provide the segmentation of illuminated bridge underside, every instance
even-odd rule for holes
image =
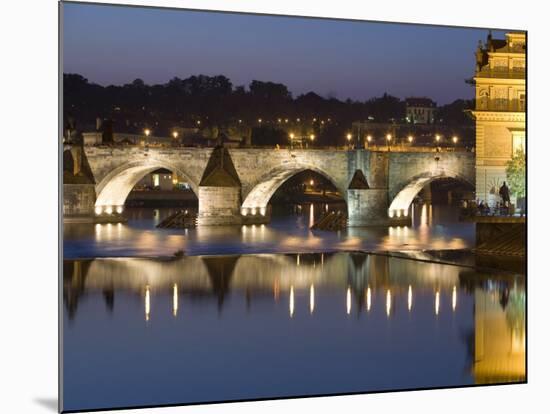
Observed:
[[[473,188],[474,184],[463,178],[456,175],[442,173],[435,175],[426,175],[415,178],[406,185],[393,199],[389,207],[388,212],[390,218],[397,217],[406,217],[410,206],[414,199],[425,186],[429,185],[433,181],[441,179],[452,178],[465,183]]]
[[[156,170],[163,168],[168,169],[180,177],[185,177],[196,194],[197,188],[196,184],[190,181],[185,173],[170,165],[153,161],[142,165],[126,165],[117,169],[107,176],[97,187],[97,199],[95,205],[96,212],[107,209],[112,210],[121,210],[130,192],[139,181],[148,174]]]
[[[321,175],[330,181],[340,192],[340,194],[344,194],[341,188],[339,189],[333,178],[319,168],[311,165],[294,165],[283,168],[275,169],[261,179],[259,184],[253,187],[244,200],[242,206],[241,211],[243,215],[253,214],[265,214],[265,210],[272,196],[288,179],[297,174],[304,171],[309,170],[313,171]]]

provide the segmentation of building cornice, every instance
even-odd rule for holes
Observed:
[[[521,122],[525,123],[525,112],[516,112],[494,111],[488,111],[474,110],[470,112],[475,119],[481,121],[504,122]]]

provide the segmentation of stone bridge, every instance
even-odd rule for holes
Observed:
[[[269,221],[268,202],[277,189],[293,175],[309,169],[328,179],[338,190],[347,204],[349,226],[378,225],[407,221],[411,203],[420,190],[434,180],[452,178],[474,186],[475,168],[474,154],[467,152],[418,152],[381,152],[365,150],[285,149],[167,147],[163,148],[91,146],[67,148],[73,158],[75,174],[85,172],[89,179],[88,184],[64,184],[64,216],[110,216],[114,218],[121,213],[128,194],[140,179],[156,169],[165,168],[185,179],[197,196],[199,204],[198,225],[213,225],[263,223]]]

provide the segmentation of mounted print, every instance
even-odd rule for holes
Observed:
[[[60,280],[60,403],[63,412],[444,388],[526,382],[526,109],[527,32],[516,29],[442,26],[147,7],[60,2],[60,125],[62,257]]]

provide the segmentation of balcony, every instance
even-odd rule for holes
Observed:
[[[504,69],[496,68],[491,69],[489,68],[484,68],[475,74],[475,77],[482,78],[507,79],[525,79],[525,68],[517,68],[513,69],[503,68]]]
[[[476,111],[515,112],[525,112],[525,100],[513,99],[515,100],[503,99],[488,99],[480,98],[476,100]]]

